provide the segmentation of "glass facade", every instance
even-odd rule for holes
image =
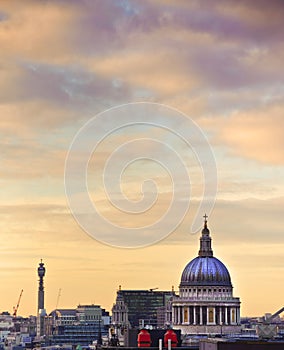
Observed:
[[[159,308],[167,306],[165,305],[173,295],[173,292],[168,291],[134,290],[121,290],[117,292],[117,298],[124,301],[128,309],[128,320],[132,328],[133,327],[137,327],[147,325],[157,326],[157,312]]]
[[[98,339],[101,336],[105,336],[109,333],[107,327],[104,327],[99,321],[88,324],[69,325],[61,326],[57,327],[53,335],[49,339],[50,345],[57,344],[67,344],[87,346],[87,345],[92,344],[93,341]]]

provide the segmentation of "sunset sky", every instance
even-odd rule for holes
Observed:
[[[139,161],[130,165],[121,185],[126,198],[136,201],[141,199],[141,183],[149,178],[157,180],[159,201],[144,215],[119,216],[107,202],[97,172],[103,169],[106,160],[113,150],[133,137],[141,139],[147,135],[169,143],[179,151],[191,178],[190,208],[176,231],[155,244],[142,248],[121,248],[101,243],[83,231],[72,215],[65,196],[64,169],[68,150],[75,135],[90,119],[110,108],[133,102],[153,102],[178,110],[199,125],[210,144],[215,155],[218,177],[218,190],[214,207],[209,218],[215,256],[224,262],[230,271],[235,295],[241,297],[241,316],[262,315],[266,312],[275,312],[283,306],[284,274],[284,97],[284,37],[283,30],[284,4],[283,0],[259,1],[207,0],[74,0],[10,1],[0,0],[0,131],[1,135],[0,204],[0,311],[12,312],[21,290],[24,290],[19,311],[20,315],[36,314],[37,300],[37,267],[42,257],[47,269],[45,281],[45,298],[47,313],[56,307],[59,288],[61,292],[58,307],[74,308],[79,304],[97,303],[110,310],[119,284],[125,289],[147,289],[157,287],[161,290],[170,290],[173,284],[177,291],[183,267],[198,253],[199,234],[191,234],[191,227],[201,200],[203,186],[201,169],[193,155],[177,140],[162,132],[141,127],[117,131],[111,141],[100,144],[90,163],[96,171],[90,174],[90,189],[99,209],[108,219],[127,227],[141,227],[162,215],[171,197],[171,181],[166,170],[149,161]],[[185,201],[188,188],[179,183],[180,202]],[[102,114],[102,128],[113,124]],[[155,149],[162,163],[171,159]],[[143,143],[140,150],[150,152],[155,150]],[[97,225],[99,235],[109,234]],[[201,227],[203,214],[198,219]]]

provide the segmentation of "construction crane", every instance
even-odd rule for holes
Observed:
[[[23,288],[20,293],[16,307],[13,307],[13,317],[16,317],[17,315],[17,313],[20,303],[23,292]]]
[[[59,302],[59,300],[61,296],[61,289],[60,287],[58,293],[57,297],[56,306],[56,310],[57,310]]]
[[[284,307],[281,308],[281,309],[276,312],[264,321],[262,325],[258,325],[257,328],[257,332],[258,336],[262,339],[270,339],[274,338],[277,334],[277,326],[274,324],[272,324],[274,318],[280,314],[284,311]]]

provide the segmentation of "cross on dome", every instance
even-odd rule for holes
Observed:
[[[204,228],[207,228],[207,219],[208,217],[206,213],[205,214],[203,217],[204,219]]]

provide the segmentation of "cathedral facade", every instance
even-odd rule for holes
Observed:
[[[172,297],[171,306],[171,323],[174,329],[180,329],[183,334],[223,334],[236,333],[240,332],[240,299],[233,296],[233,288],[228,270],[224,264],[214,256],[211,244],[210,232],[207,226],[207,216],[205,215],[204,227],[202,231],[198,256],[189,262],[183,270],[179,287],[179,296]]]

